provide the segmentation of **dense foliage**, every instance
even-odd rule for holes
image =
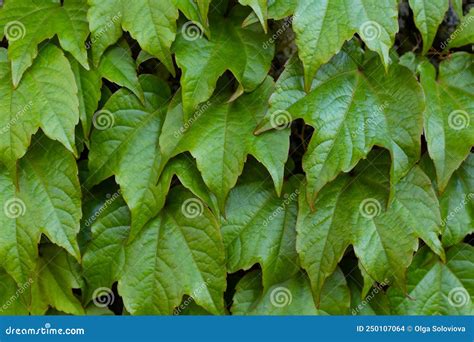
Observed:
[[[474,6],[463,0],[146,0],[0,0],[0,159],[0,313],[5,314],[299,314],[471,314],[474,307],[474,156],[471,151],[474,141]]]

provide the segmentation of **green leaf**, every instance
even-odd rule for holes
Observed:
[[[230,70],[237,79],[244,91],[249,92],[255,90],[265,79],[270,68],[274,52],[273,44],[268,41],[268,37],[261,30],[241,27],[243,18],[242,11],[233,11],[230,17],[225,19],[221,17],[212,17],[210,23],[211,40],[206,39],[195,25],[189,22],[184,25],[174,44],[174,50],[176,54],[176,61],[182,72],[181,82],[182,90],[182,100],[186,118],[197,109],[199,104],[204,102],[210,98],[216,86],[217,80],[226,70]]]
[[[0,141],[0,160],[9,166],[24,155],[32,136],[40,126],[47,136],[62,143],[69,150],[75,153],[74,129],[79,120],[79,103],[77,97],[77,88],[75,79],[69,63],[62,51],[53,45],[47,45],[42,50],[32,66],[25,74],[21,83],[17,89],[13,89],[10,82],[11,72],[6,59],[6,50],[0,49],[0,79],[2,80],[0,88],[1,93],[6,95],[0,97],[1,122]]]
[[[403,289],[406,269],[410,264],[412,256],[418,245],[418,236],[444,258],[444,252],[437,237],[440,223],[439,205],[429,179],[419,168],[415,167],[395,188],[392,202],[388,206],[389,191],[388,170],[388,158],[374,153],[367,162],[361,162],[352,175],[342,175],[322,190],[315,204],[316,211],[312,213],[303,196],[300,196],[297,226],[297,249],[303,267],[308,271],[317,303],[325,280],[334,270],[348,246],[352,244],[361,265],[373,281],[392,283]]]
[[[250,6],[258,18],[265,32],[267,32],[268,28],[267,22],[268,16],[268,11],[267,0],[239,0],[239,3],[245,6]]]
[[[421,83],[425,93],[427,106],[425,112],[425,132],[429,153],[435,164],[437,177],[437,182],[440,192],[444,191],[452,174],[468,156],[471,148],[474,144],[474,103],[472,99],[474,95],[474,70],[473,66],[474,60],[473,56],[462,52],[453,54],[449,60],[444,61],[440,64],[438,79],[434,66],[425,61],[421,66]]]
[[[331,62],[323,67],[314,79],[310,94],[305,94],[303,87],[303,69],[297,58],[292,58],[277,83],[276,90],[270,100],[271,107],[261,130],[275,127],[279,119],[289,120],[303,118],[306,123],[314,127],[315,131],[303,159],[303,166],[308,182],[308,201],[312,204],[323,186],[334,179],[340,172],[349,172],[360,160],[365,157],[375,144],[390,150],[393,161],[391,171],[391,180],[394,185],[403,177],[419,158],[422,127],[422,113],[424,106],[422,90],[412,73],[407,69],[395,63],[389,69],[387,74],[381,73],[382,65],[374,54],[363,55],[360,49],[354,44],[349,44],[344,51],[335,56]]]
[[[299,271],[299,263],[296,251],[296,225],[297,203],[300,179],[294,177],[289,182],[284,184],[282,197],[276,196],[272,182],[268,180],[267,174],[260,168],[255,167],[247,169],[236,187],[231,191],[227,202],[224,221],[221,228],[225,245],[227,250],[228,273],[232,273],[242,269],[247,270],[257,263],[261,264],[263,271],[263,284],[266,289],[275,284],[286,280],[294,276]]]
[[[461,242],[468,235],[474,231],[474,155],[470,154],[457,171],[454,172],[445,190],[439,197],[442,221],[442,241],[444,246],[451,246]],[[432,179],[435,180],[435,171],[432,162],[427,158],[423,158],[423,168]]]
[[[439,26],[443,20],[447,11],[449,8],[449,0],[433,0],[429,1],[421,0],[408,0],[413,11],[415,23],[423,38],[423,54],[426,54],[431,47]]]
[[[138,41],[142,49],[155,56],[165,65],[170,72],[174,73],[174,68],[171,56],[170,47],[175,38],[176,32],[176,21],[178,17],[178,10],[172,0],[138,0],[133,2],[118,0],[88,0],[90,7],[88,14],[89,23],[91,31],[91,43],[93,54],[94,63],[98,65],[100,58],[108,47],[116,43],[122,35],[122,28],[130,33],[133,38]]]
[[[88,8],[85,0],[65,0],[63,6],[59,0],[32,1],[28,0],[6,0],[4,5],[0,12],[0,30],[9,41],[9,60],[11,61],[13,86],[17,87],[24,73],[32,64],[38,53],[38,44],[45,40],[57,35],[62,48],[70,53],[81,63],[84,68],[88,69],[87,53],[84,44],[89,33],[86,15]]]
[[[50,306],[62,312],[77,315],[83,315],[84,311],[77,297],[73,294],[72,289],[78,289],[82,287],[82,281],[79,264],[61,249],[53,245],[42,246],[41,253],[33,280],[31,288],[31,305],[30,312],[34,315],[44,315]]]
[[[57,143],[43,137],[34,140],[33,146],[26,155],[19,163],[17,175],[12,177],[4,170],[1,176],[2,191],[3,197],[1,201],[4,209],[1,218],[5,229],[4,236],[0,241],[0,252],[3,266],[12,277],[20,284],[26,282],[34,267],[37,257],[37,245],[40,239],[41,233],[45,234],[51,241],[64,248],[79,261],[80,255],[76,237],[79,230],[79,223],[81,216],[81,193],[77,173],[77,167],[73,156]],[[13,185],[17,184],[17,190]]]
[[[466,271],[473,268],[474,250],[472,246],[465,244],[461,244],[453,247],[447,252],[447,264],[441,262],[426,248],[422,248],[416,255],[408,271],[407,282],[408,293],[406,297],[396,289],[390,289],[388,293],[393,309],[393,314],[402,315],[467,315],[471,314],[474,291],[474,280],[472,272]]]
[[[95,129],[92,134],[89,161],[90,174],[85,184],[90,187],[114,175],[123,192],[123,197],[132,211],[132,230],[139,230],[148,220],[156,215],[160,209],[157,204],[161,199],[160,187],[155,187],[159,177],[159,167],[162,157],[157,143],[159,138],[166,108],[165,106],[170,95],[170,90],[164,82],[151,75],[142,75],[139,79],[145,95],[145,104],[141,103],[135,95],[123,88],[111,97],[102,110],[95,115]]]
[[[229,93],[222,92],[220,96],[215,96],[189,120],[185,122],[179,92],[170,105],[160,138],[160,145],[164,161],[185,151],[189,151],[197,161],[197,165],[208,188],[216,195],[219,205],[223,209],[226,198],[230,190],[235,186],[238,177],[241,173],[248,154],[252,155],[268,169],[274,181],[276,190],[280,192],[283,182],[283,170],[289,147],[288,130],[273,132],[258,137],[253,134],[254,129],[263,116],[266,110],[268,98],[273,88],[273,82],[269,78],[254,92],[244,95],[233,102],[228,103]]]
[[[130,90],[142,101],[144,101],[144,94],[139,81],[137,74],[135,63],[131,55],[131,52],[125,48],[118,45],[110,48],[105,52],[98,67],[98,71],[102,77],[106,79]]]
[[[92,298],[93,294],[103,288],[111,288],[113,283],[120,278],[122,269],[125,262],[125,247],[130,228],[130,211],[118,192],[108,197],[102,199],[100,208],[85,220],[85,225],[91,227],[92,233],[92,237],[87,247],[83,257],[83,266],[84,278],[86,279],[88,292],[84,296],[87,300]]]
[[[469,12],[466,16],[462,17],[460,23],[458,27],[451,35],[448,44],[448,48],[453,48],[470,45],[474,44],[474,9],[471,8]]]
[[[328,279],[327,286],[324,286],[321,304],[319,309],[315,306],[311,290],[310,284],[306,275],[302,271],[288,280],[274,285],[266,291],[264,291],[261,282],[261,273],[258,271],[253,271],[245,275],[237,285],[233,301],[233,305],[231,310],[234,315],[321,315],[333,314],[338,315],[347,314],[350,301],[350,296],[344,276],[338,268],[335,273]]]
[[[69,62],[74,75],[78,92],[77,96],[79,101],[79,115],[82,126],[84,137],[88,140],[92,124],[93,115],[97,109],[101,95],[101,89],[102,83],[100,74],[94,69],[86,70],[75,60],[72,57],[68,56]]]
[[[398,29],[398,0],[355,0],[350,5],[344,0],[303,0],[298,2],[294,16],[293,26],[296,36],[296,42],[299,56],[304,66],[305,89],[309,90],[314,76],[320,67],[329,61],[331,57],[339,51],[345,41],[350,39],[357,32],[370,50],[377,51],[386,68],[390,63],[389,50],[392,46]]]
[[[141,231],[139,236],[126,248],[126,263],[123,275],[119,282],[119,292],[123,297],[126,309],[132,314],[171,314],[176,306],[180,305],[182,296],[186,294],[193,297],[196,303],[211,313],[216,314],[224,314],[223,293],[226,287],[225,253],[217,222],[209,210],[193,197],[191,193],[180,188],[174,188],[169,196],[168,204],[158,217],[152,221]]]
[[[3,270],[0,270],[0,315],[28,315],[27,300],[26,292],[28,293],[33,280],[31,279],[19,287],[13,278],[7,273]]]

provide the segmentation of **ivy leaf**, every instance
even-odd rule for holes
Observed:
[[[98,106],[101,95],[101,89],[102,83],[100,74],[93,68],[87,70],[83,67],[75,60],[69,56],[69,62],[74,75],[78,92],[77,96],[79,101],[79,115],[83,131],[84,138],[88,139],[91,129],[93,116]]]
[[[319,309],[315,306],[309,281],[306,275],[302,271],[288,280],[274,285],[265,292],[261,284],[261,274],[258,270],[247,274],[241,279],[237,285],[231,310],[234,315],[322,315],[333,314],[338,315],[347,314],[350,301],[350,296],[344,276],[338,268],[329,278],[327,284],[323,290],[322,300]]]
[[[0,77],[3,81],[0,89],[4,95],[0,100],[0,107],[5,115],[0,115],[2,129],[0,133],[0,155],[3,162],[10,165],[25,154],[32,135],[40,127],[47,136],[62,143],[70,152],[76,152],[75,147],[74,134],[75,126],[79,121],[79,105],[77,97],[77,86],[69,63],[62,51],[53,45],[46,45],[41,52],[31,68],[25,74],[22,82],[17,89],[13,89],[8,79],[12,75],[6,59],[6,50],[0,49]]]
[[[323,67],[314,79],[310,93],[306,95],[303,88],[303,68],[296,58],[292,58],[277,83],[276,90],[270,100],[271,107],[266,119],[260,126],[260,131],[270,128],[281,118],[294,119],[303,118],[307,124],[313,126],[315,130],[303,160],[303,166],[308,181],[307,200],[312,204],[323,186],[334,179],[341,171],[348,172],[358,163],[360,159],[365,158],[374,145],[384,147],[390,151],[392,156],[391,180],[394,185],[403,177],[419,158],[422,128],[423,96],[421,88],[411,72],[398,64],[393,64],[386,74],[380,72],[382,65],[374,54],[363,55],[360,49],[354,44],[349,44],[344,51],[335,56],[331,62]],[[410,111],[403,110],[410,107]]]
[[[168,204],[158,217],[152,221],[141,231],[139,236],[126,248],[126,263],[123,275],[119,282],[119,293],[123,296],[126,309],[132,314],[171,314],[176,306],[180,304],[182,296],[186,294],[192,296],[197,304],[213,314],[224,314],[223,293],[226,287],[225,255],[224,248],[220,235],[218,223],[209,210],[193,197],[191,193],[180,188],[175,188],[170,192]]]
[[[280,199],[275,193],[273,185],[268,176],[261,168],[253,167],[247,169],[237,185],[230,193],[226,207],[226,216],[221,228],[225,245],[227,250],[228,273],[232,273],[241,269],[248,270],[256,263],[260,263],[263,269],[263,280],[264,288],[268,289],[271,285],[279,283],[293,277],[299,270],[298,256],[296,252],[296,225],[297,203],[300,179],[295,177],[283,186],[283,195]]]
[[[132,230],[138,230],[151,218],[155,216],[160,209],[157,204],[161,199],[160,188],[155,187],[159,177],[159,166],[162,159],[157,142],[161,131],[167,102],[170,95],[170,90],[164,82],[151,75],[141,75],[140,81],[145,97],[145,103],[141,103],[135,95],[125,89],[121,89],[112,96],[101,111],[96,114],[95,124],[97,129],[92,132],[89,160],[89,167],[90,173],[86,182],[86,186],[90,187],[114,175],[123,192],[123,197],[131,209],[132,215]]]
[[[451,246],[456,244],[462,242],[465,237],[474,231],[474,155],[470,154],[457,171],[454,172],[445,190],[439,197],[442,221],[442,241],[444,246]],[[432,162],[427,158],[422,159],[424,171],[433,179],[435,179],[435,171]]]
[[[312,212],[302,195],[299,201],[297,249],[303,267],[308,271],[317,303],[325,280],[334,270],[349,244],[353,244],[355,252],[362,267],[375,282],[393,283],[403,289],[406,268],[410,265],[413,253],[418,245],[418,237],[422,238],[427,244],[444,258],[444,253],[440,242],[437,237],[440,223],[439,205],[429,179],[419,168],[414,168],[395,188],[392,201],[386,211],[390,190],[387,174],[388,158],[373,154],[367,162],[361,162],[352,175],[342,175],[322,190],[315,204],[316,212]]]
[[[474,279],[471,272],[465,272],[473,267],[474,253],[473,247],[466,244],[462,244],[451,247],[447,254],[447,264],[442,263],[426,248],[422,248],[416,255],[408,271],[407,284],[409,297],[405,296],[394,288],[389,290],[388,294],[393,308],[393,314],[402,315],[470,315],[474,296]]]
[[[104,198],[100,207],[93,215],[87,219],[85,224],[91,227],[92,233],[92,237],[87,247],[83,257],[83,267],[84,277],[87,281],[88,291],[85,295],[85,299],[90,299],[96,290],[102,288],[111,288],[113,283],[117,281],[120,277],[123,266],[125,262],[125,245],[129,234],[131,218],[130,217],[130,211],[125,203],[118,193],[115,193],[108,198]]]
[[[239,90],[249,92],[255,90],[265,79],[270,68],[274,52],[273,44],[268,42],[268,37],[260,30],[249,28],[242,28],[241,24],[244,17],[242,11],[233,11],[230,17],[226,19],[219,17],[212,17],[210,23],[211,40],[208,40],[197,32],[195,27],[186,23],[177,38],[173,48],[176,54],[176,61],[182,72],[181,82],[183,106],[186,118],[195,111],[200,103],[204,102],[210,98],[216,86],[217,80],[226,70],[230,70],[241,84]],[[268,48],[262,48],[266,43]],[[238,55],[234,51],[239,51]]]
[[[88,69],[87,53],[84,44],[89,33],[86,14],[88,9],[85,0],[65,0],[63,6],[59,0],[38,1],[24,0],[7,0],[0,12],[0,31],[9,39],[9,60],[11,61],[13,86],[17,87],[24,73],[32,64],[38,53],[38,44],[45,40],[57,35],[62,48],[70,53],[81,63],[84,68]]]
[[[443,20],[449,8],[449,0],[436,0],[432,1],[416,0],[408,0],[413,11],[415,23],[423,38],[423,54],[426,54],[431,47],[439,26]]]
[[[425,92],[427,105],[425,112],[425,132],[430,156],[433,160],[435,165],[439,190],[444,191],[452,174],[468,156],[471,148],[474,144],[474,103],[472,99],[474,95],[474,70],[473,66],[474,58],[470,54],[460,52],[452,55],[450,59],[442,62],[439,68],[439,75],[437,79],[434,66],[425,61],[421,66],[421,83]]]
[[[3,266],[19,285],[25,283],[35,267],[37,256],[37,245],[40,239],[41,233],[45,234],[51,241],[64,248],[79,261],[80,255],[76,237],[79,230],[79,223],[81,216],[81,196],[76,164],[72,155],[56,142],[44,138],[35,140],[29,151],[19,163],[18,167],[19,171],[16,177],[3,170],[1,177],[3,211],[1,217],[4,235],[0,242],[0,254]],[[18,183],[18,190],[13,186]]]
[[[80,228],[79,223],[82,215],[81,208],[81,194],[76,161],[72,155],[56,142],[44,138],[35,140],[24,158],[19,161],[19,186],[25,197],[26,208],[30,211],[31,224],[35,226],[54,243],[62,247],[80,261],[80,253],[76,238]]]
[[[257,137],[253,134],[253,130],[263,117],[266,109],[269,96],[273,88],[273,81],[269,78],[254,92],[244,95],[233,102],[228,103],[229,93],[222,92],[220,96],[215,96],[192,117],[189,121],[185,121],[178,93],[170,105],[160,138],[160,145],[163,156],[163,164],[172,157],[186,151],[190,152],[197,161],[197,165],[208,188],[216,195],[220,208],[224,208],[225,200],[229,192],[235,185],[238,177],[241,173],[248,154],[252,155],[268,169],[274,181],[276,190],[279,194],[283,183],[283,170],[289,147],[288,130],[277,131]]]
[[[256,15],[262,26],[265,32],[266,33],[268,29],[267,21],[268,17],[268,11],[267,0],[239,0],[239,3],[245,6],[250,6]]]
[[[174,73],[174,68],[171,56],[170,47],[175,38],[176,32],[176,21],[178,17],[178,10],[173,0],[138,0],[133,2],[118,0],[88,0],[90,7],[88,16],[92,39],[91,43],[93,54],[94,64],[98,65],[100,58],[108,47],[116,43],[122,35],[122,28],[130,33],[133,38],[138,41],[142,49],[155,56],[165,65],[170,72]]]
[[[101,76],[106,79],[130,90],[142,101],[144,101],[144,95],[137,74],[135,67],[135,63],[131,55],[131,51],[129,50],[127,45],[124,47],[118,45],[110,48],[105,52],[98,67],[98,70]]]
[[[351,2],[350,6],[343,0],[304,0],[298,2],[295,12],[293,24],[299,56],[304,66],[305,89],[309,91],[311,87],[313,77],[321,66],[330,60],[332,56],[340,50],[344,42],[350,39],[357,32],[370,50],[377,51],[386,68],[390,63],[389,50],[392,46],[398,29],[398,0],[359,0]]]
[[[197,23],[208,33],[209,28],[208,25],[208,17],[209,7],[212,0],[175,0],[176,6],[187,18],[195,23]]]
[[[31,305],[30,312],[34,315],[44,315],[50,306],[62,312],[77,315],[84,315],[84,310],[79,301],[73,293],[71,289],[78,289],[82,287],[82,281],[79,264],[61,249],[53,245],[47,245],[42,247],[41,254],[35,273],[36,277],[33,280],[31,288]]]
[[[0,308],[0,315],[19,315],[26,316],[29,314],[27,304],[27,297],[25,293],[28,289],[32,282],[32,280],[28,281],[19,288],[17,284],[13,278],[7,273],[3,270],[0,270],[0,302],[2,305]]]
[[[452,36],[453,38],[449,43],[447,48],[454,48],[464,46],[472,45],[474,42],[474,9],[471,9],[467,15],[461,18],[461,20],[457,30],[460,32],[454,36],[454,32]]]

